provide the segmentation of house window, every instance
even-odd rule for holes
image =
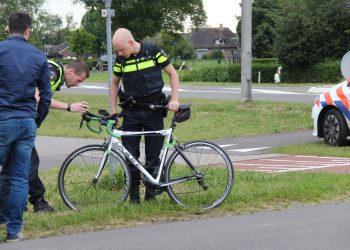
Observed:
[[[197,49],[197,59],[202,59],[204,55],[207,55],[208,53],[208,49]]]
[[[214,44],[216,45],[220,45],[220,40],[221,40],[221,45],[225,44],[225,39],[220,39],[215,39]]]

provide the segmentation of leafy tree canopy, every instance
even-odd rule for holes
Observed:
[[[284,2],[281,6],[281,14],[277,19],[275,47],[278,58],[284,65],[292,67],[298,67],[310,65],[330,59],[341,58],[350,48],[349,36],[350,32],[350,24],[349,20],[350,14],[350,9],[346,7],[347,0],[290,0]]]
[[[88,32],[83,29],[77,29],[73,31],[72,31],[70,36],[67,39],[70,46],[70,49],[74,52],[75,52],[78,58],[83,54],[92,52],[92,45],[96,38],[94,35]]]
[[[14,11],[23,11],[28,13],[32,18],[35,23],[35,15],[42,6],[44,2],[44,0],[20,0],[22,1],[14,0],[0,0],[0,20],[2,20],[0,23],[0,40],[2,40],[6,38],[8,34],[7,28],[8,22],[8,15]]]
[[[184,22],[189,18],[191,21],[193,27],[198,27],[206,22],[206,14],[204,10],[202,0],[112,0],[112,8],[115,9],[115,15],[112,19],[112,29],[114,30],[119,27],[129,28],[137,39],[142,39],[147,36],[152,36],[161,31],[173,31],[171,32],[182,31],[184,28]],[[100,1],[82,0],[75,0],[78,2],[82,2],[86,7],[99,10],[104,8],[104,3]]]

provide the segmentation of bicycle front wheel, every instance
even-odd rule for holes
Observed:
[[[175,183],[167,187],[170,198],[177,203],[184,206],[193,207],[204,209],[208,209],[213,208],[221,204],[229,194],[232,188],[234,180],[234,170],[231,161],[226,153],[220,147],[213,143],[202,141],[195,141],[184,144],[180,149],[182,151],[176,150],[170,155],[166,168],[165,173],[166,182]]]
[[[106,207],[118,204],[125,201],[128,195],[130,187],[130,172],[123,158],[115,151],[107,152],[106,148],[102,145],[87,145],[76,150],[67,157],[63,163],[60,170],[58,180],[58,186],[60,194],[65,204],[70,208],[74,210],[80,210],[89,208]]]

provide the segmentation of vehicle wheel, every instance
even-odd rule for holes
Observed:
[[[61,167],[58,178],[58,186],[60,194],[65,204],[70,208],[74,210],[80,210],[89,208],[94,209],[97,207],[103,207],[112,206],[124,202],[129,194],[130,184],[130,172],[123,158],[115,151],[107,152],[105,147],[101,145],[87,145],[76,150],[66,158]],[[98,172],[100,165],[104,166],[99,174]]]
[[[178,204],[188,207],[203,209],[213,208],[221,204],[228,196],[232,188],[234,180],[234,170],[230,159],[226,153],[218,146],[212,143],[203,141],[195,141],[184,144],[181,149],[181,153],[176,150],[171,154],[166,165],[165,174],[166,182],[173,182],[175,183],[167,187],[170,198]],[[192,166],[189,166],[189,161]]]
[[[331,146],[342,146],[346,144],[347,140],[348,130],[346,122],[341,112],[335,109],[332,109],[327,112],[323,120],[322,127],[323,132],[323,136],[325,143]]]

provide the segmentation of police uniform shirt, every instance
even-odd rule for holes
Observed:
[[[141,47],[138,55],[132,55],[128,58],[117,56],[114,68],[114,75],[122,78],[125,94],[129,96],[139,97],[151,95],[157,93],[161,93],[164,83],[162,79],[161,70],[169,65],[171,62],[163,50],[158,46],[154,44],[141,42]]]

